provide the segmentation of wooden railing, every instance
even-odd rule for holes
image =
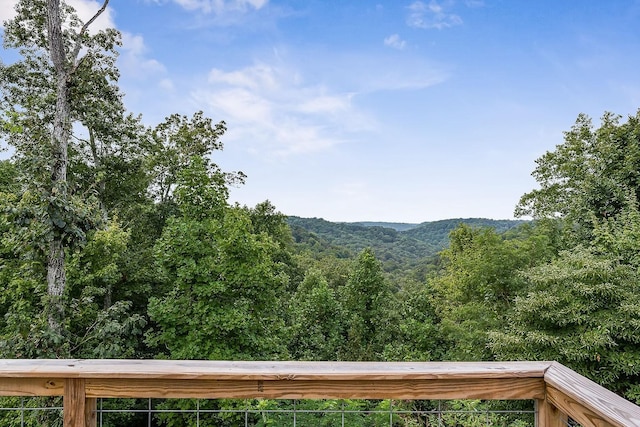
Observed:
[[[301,399],[448,399],[535,400],[537,426],[553,427],[566,426],[566,418],[570,417],[585,427],[598,426],[640,426],[640,408],[556,362],[312,362],[267,362],[132,360],[0,360],[0,396],[64,396],[64,427],[92,427],[96,425],[96,398],[260,398]]]

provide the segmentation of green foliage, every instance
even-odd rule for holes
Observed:
[[[218,190],[222,189],[222,184],[239,184],[243,183],[245,176],[242,172],[230,173],[223,173],[216,164],[209,160],[214,150],[222,150],[223,146],[220,139],[226,130],[226,125],[223,121],[214,125],[211,119],[206,117],[199,111],[190,118],[176,114],[171,115],[153,129],[150,133],[150,138],[153,142],[154,148],[152,153],[147,160],[147,168],[150,172],[152,179],[150,190],[153,198],[161,204],[173,200],[173,192],[181,180],[190,180],[189,176],[185,174],[185,170],[194,167],[204,168],[211,179],[215,179]],[[199,162],[199,165],[193,165],[192,162]],[[187,189],[183,187],[183,192],[188,193]]]
[[[342,307],[336,297],[335,291],[331,289],[319,270],[310,270],[300,284],[290,303],[289,309],[291,320],[289,336],[289,352],[294,360],[337,360],[344,342],[345,318]]]
[[[556,360],[609,388],[622,393],[632,384],[636,384],[640,378],[640,297],[637,269],[620,262],[608,254],[596,254],[587,248],[577,247],[569,251],[562,252],[558,258],[547,264],[535,267],[527,271],[526,276],[532,283],[531,291],[517,299],[505,331],[493,333],[491,347],[501,359],[537,360]]]
[[[158,328],[149,334],[149,343],[168,349],[168,357],[180,359],[243,359],[275,357],[283,350],[278,338],[282,327],[280,319],[276,317],[278,297],[288,278],[279,274],[271,255],[275,245],[268,236],[253,233],[251,221],[244,211],[236,208],[224,209],[224,218],[171,218],[156,246],[156,254],[158,266],[170,290],[164,295],[151,298],[149,305],[149,315]]]
[[[347,321],[346,341],[342,356],[342,360],[380,360],[384,346],[387,341],[387,321],[391,314],[392,295],[391,290],[383,274],[381,263],[376,259],[371,249],[364,249],[354,262],[347,284],[340,291],[340,296]]]
[[[565,133],[563,144],[557,146],[555,150],[546,153],[536,161],[537,166],[532,175],[541,187],[523,195],[516,209],[516,215],[530,215],[537,218],[554,217],[562,217],[572,225],[567,229],[578,233],[577,239],[588,238],[594,218],[598,220],[615,216],[620,212],[630,193],[637,201],[640,194],[640,148],[637,143],[640,132],[640,109],[635,116],[629,116],[627,123],[620,123],[621,116],[606,112],[603,116],[600,127],[595,130],[590,117],[580,114],[571,130]]]
[[[8,160],[0,160],[0,193],[14,194],[19,191],[19,186],[16,177],[17,172],[15,164]]]
[[[261,411],[260,415],[251,425],[258,427],[292,425],[294,417],[293,410],[297,411],[295,415],[296,425],[326,427],[338,427],[346,425],[356,427],[374,427],[378,426],[411,427],[415,424],[404,422],[399,414],[389,415],[389,407],[391,402],[387,400],[379,401],[351,400],[346,398],[345,400],[305,400],[292,402],[288,401],[268,400],[257,400],[251,409]],[[366,411],[375,411],[370,414]]]
[[[466,225],[473,228],[491,228],[497,233],[503,233],[515,228],[524,223],[526,221],[512,220],[496,220],[480,218],[462,218],[458,219],[450,219],[423,223],[406,231],[406,235],[416,239],[433,245],[438,250],[442,250],[449,246],[450,238],[450,233],[462,224]]]
[[[367,248],[373,249],[383,264],[385,271],[394,272],[404,275],[406,269],[423,270],[425,265],[431,265],[438,252],[448,246],[450,232],[462,223],[480,227],[490,227],[499,232],[503,232],[523,223],[523,221],[476,219],[457,219],[429,222],[404,227],[402,224],[388,223],[335,223],[315,218],[302,218],[290,216],[288,220],[293,232],[294,238],[300,247],[313,253],[325,253],[340,258],[351,257]]]
[[[443,360],[444,347],[438,325],[440,321],[436,313],[436,309],[433,303],[433,291],[427,284],[407,281],[395,295],[393,302],[394,306],[389,316],[391,320],[385,328],[391,331],[387,332],[388,340],[384,347],[382,359],[392,361],[420,361]]]
[[[445,358],[451,360],[490,360],[493,356],[487,347],[489,331],[503,326],[507,313],[511,310],[515,297],[526,290],[527,282],[518,272],[523,268],[542,262],[554,255],[552,241],[546,233],[546,229],[540,230],[536,227],[525,227],[511,238],[500,235],[490,228],[478,229],[462,225],[451,233],[451,247],[441,252],[445,265],[443,273],[429,281],[434,293],[436,311],[441,321],[440,326],[442,337],[447,343],[448,348]]]

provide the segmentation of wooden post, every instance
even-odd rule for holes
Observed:
[[[535,403],[536,405],[536,427],[567,427],[567,415],[563,413],[559,410],[546,399],[536,399]]]
[[[85,402],[85,427],[97,427],[97,398],[86,398]]]
[[[96,399],[86,399],[85,383],[84,379],[72,378],[74,379],[65,379],[63,402],[63,423],[64,427],[96,427],[96,416],[95,412],[96,406]]]

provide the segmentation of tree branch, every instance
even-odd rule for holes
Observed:
[[[105,11],[108,4],[110,0],[105,0],[100,8],[94,15],[94,16],[85,23],[80,30],[77,36],[76,43],[71,58],[73,61],[75,63],[81,49],[82,45],[81,41],[83,36],[87,31],[89,26]],[[79,63],[76,63],[72,70],[71,70],[70,74],[74,72],[78,67]]]

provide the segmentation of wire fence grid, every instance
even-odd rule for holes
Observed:
[[[226,399],[98,399],[96,417],[98,427],[265,427],[269,426],[284,427],[500,427],[534,427],[536,423],[536,412],[533,401],[495,401],[463,400],[448,401],[358,400],[282,400],[260,399],[234,400]],[[0,398],[0,425],[8,427],[62,426],[62,398]],[[580,427],[570,420],[567,427]]]

